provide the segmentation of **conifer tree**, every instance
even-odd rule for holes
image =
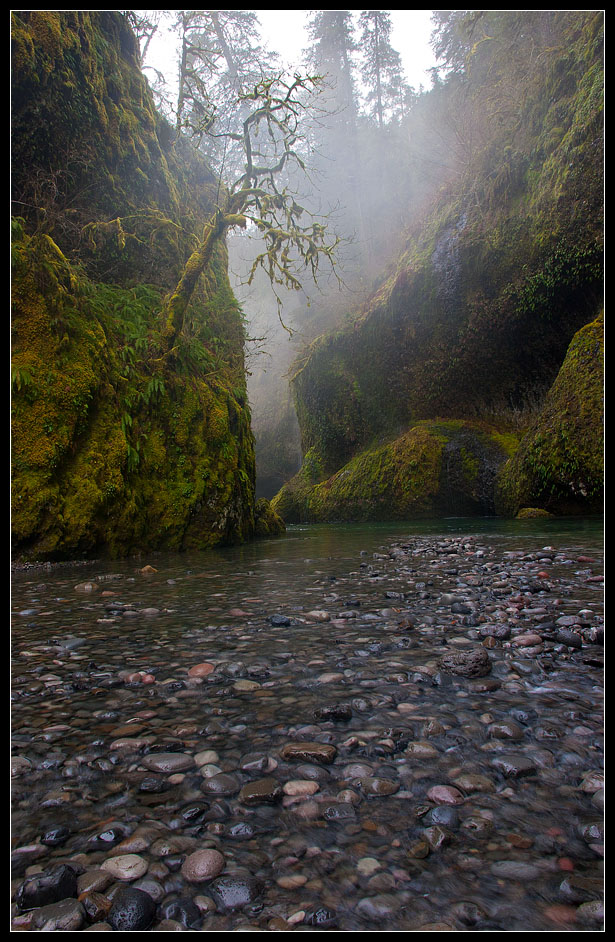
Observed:
[[[342,201],[340,212],[344,215],[347,232],[356,239],[355,255],[358,269],[362,270],[368,251],[361,181],[361,164],[358,128],[358,98],[353,57],[357,50],[351,11],[322,10],[312,12],[307,29],[311,42],[307,51],[307,60],[311,69],[323,77],[325,85],[324,101],[327,113],[319,123],[314,144],[319,156],[316,166],[320,173],[319,179],[322,197],[329,200],[329,207]]]
[[[391,27],[391,18],[388,11],[363,11],[360,15],[361,38],[360,42],[363,55],[361,70],[361,76],[367,89],[366,98],[369,112],[375,117],[380,128],[392,117],[403,113],[407,85],[404,80],[401,58],[398,52],[392,47],[390,39]]]

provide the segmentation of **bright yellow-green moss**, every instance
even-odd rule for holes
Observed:
[[[200,548],[255,535],[254,456],[244,372],[244,321],[228,282],[226,247],[218,244],[195,289],[172,351],[162,344],[164,299],[176,283],[211,214],[216,180],[198,153],[173,138],[171,129],[156,113],[148,86],[139,68],[136,42],[125,15],[116,11],[15,11],[13,15],[13,184],[19,217],[14,222],[12,293],[12,491],[13,550],[17,558],[62,559],[96,555],[120,556],[146,550]]]
[[[147,345],[156,331],[160,310],[161,291],[155,288],[125,289],[94,284],[70,267],[50,238],[28,238],[17,225],[14,249],[13,368],[13,528],[16,552],[40,558],[59,558],[105,552],[118,556],[149,548],[209,546],[221,540],[244,538],[253,533],[253,449],[244,389],[229,390],[228,382],[238,382],[234,369],[220,362],[209,379],[192,373],[177,360],[172,369],[149,358]],[[213,356],[200,346],[201,362]]]
[[[508,457],[498,441],[498,433],[485,424],[440,419],[433,422],[421,422],[402,435],[385,444],[361,451],[330,478],[316,480],[321,465],[314,449],[309,452],[300,471],[273,499],[272,506],[288,522],[308,522],[430,518],[445,513],[494,513],[492,483],[497,469]]]

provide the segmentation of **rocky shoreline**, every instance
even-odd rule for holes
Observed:
[[[270,590],[251,593],[252,572],[227,575],[212,592],[207,572],[162,571],[128,562],[119,572],[70,583],[71,568],[21,573],[14,589],[12,929],[41,931],[408,931],[597,931],[603,919],[602,561],[572,546],[513,549],[472,536],[407,538],[348,561],[305,566],[289,580],[266,569]]]

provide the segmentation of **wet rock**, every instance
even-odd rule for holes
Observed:
[[[181,873],[186,880],[191,883],[199,883],[209,881],[220,875],[224,869],[225,865],[225,858],[220,852],[214,849],[205,848],[196,851],[188,856],[181,867]]]
[[[502,879],[523,881],[537,878],[540,874],[540,868],[530,863],[518,860],[504,860],[495,862],[491,866],[491,872],[497,877]]]
[[[16,901],[21,911],[30,910],[54,903],[77,895],[77,878],[74,870],[67,865],[58,865],[48,869],[42,873],[30,877],[23,882],[17,892]]]
[[[352,804],[345,802],[339,802],[325,807],[322,813],[322,817],[326,820],[332,822],[338,822],[353,821],[356,817],[356,813]]]
[[[397,897],[391,894],[380,894],[375,896],[365,897],[358,902],[357,906],[357,910],[363,917],[369,921],[378,923],[382,920],[386,920],[396,913],[401,904],[401,900]]]
[[[466,677],[482,677],[491,672],[491,660],[487,651],[484,647],[480,646],[468,651],[454,651],[446,654],[439,659],[439,667],[443,672]]]
[[[200,678],[209,676],[215,669],[215,665],[208,662],[203,662],[189,668],[188,672],[188,676],[192,678]]]
[[[200,786],[201,790],[207,795],[215,797],[216,796],[222,797],[236,795],[240,789],[240,783],[234,775],[220,772],[204,779]]]
[[[604,892],[604,884],[601,879],[593,878],[587,878],[577,874],[572,874],[565,877],[560,884],[558,892],[561,899],[567,902],[578,904],[601,899]]]
[[[85,923],[86,915],[83,904],[75,899],[67,899],[41,907],[35,912],[31,924],[33,929],[39,931],[79,931]]]
[[[392,795],[398,792],[400,787],[400,783],[386,779],[372,776],[369,776],[361,779],[360,786],[362,793],[368,797],[382,797]]]
[[[498,755],[492,761],[492,765],[506,777],[517,778],[533,774],[537,771],[535,763],[530,759],[524,756],[518,755]]]
[[[456,830],[459,825],[459,814],[455,807],[448,805],[441,805],[428,812],[424,819],[425,823],[429,825],[439,825],[451,830]]]
[[[286,627],[291,625],[291,620],[286,616],[279,614],[275,614],[270,616],[268,620],[272,627]]]
[[[458,805],[463,803],[465,799],[462,793],[455,786],[439,785],[429,789],[427,793],[427,798],[432,801],[438,804],[453,805]]]
[[[226,912],[242,909],[255,903],[259,898],[262,891],[262,885],[260,881],[249,873],[236,872],[216,878],[208,888],[208,894],[212,896],[219,911]]]
[[[243,804],[250,805],[256,805],[264,803],[273,804],[281,801],[283,794],[282,786],[277,780],[269,777],[257,780],[247,784],[242,787],[239,793],[239,799]]]
[[[156,913],[156,904],[149,894],[140,889],[129,887],[122,887],[115,895],[107,917],[107,921],[114,931],[143,931],[149,929],[154,921]]]
[[[318,908],[308,910],[305,915],[303,922],[307,925],[316,927],[320,929],[330,929],[335,928],[338,924],[338,919],[336,911],[325,907],[316,907]]]
[[[136,854],[126,854],[113,857],[107,859],[101,864],[101,868],[107,871],[118,880],[127,881],[135,880],[141,877],[147,872],[148,866],[148,862],[142,857]]]
[[[140,760],[143,767],[150,771],[172,774],[190,769],[195,765],[193,756],[182,753],[160,753],[145,756]]]
[[[318,708],[314,711],[313,715],[316,720],[329,720],[345,722],[352,718],[352,709],[348,704],[338,703],[336,704],[329,704]]]
[[[571,648],[581,649],[583,640],[580,634],[571,629],[563,627],[559,627],[555,634],[555,638],[558,643],[564,644]]]
[[[56,827],[51,827],[43,832],[40,839],[42,844],[52,847],[63,845],[68,839],[71,833],[70,829],[64,825],[60,825]]]
[[[300,742],[296,743],[287,743],[280,752],[281,757],[286,761],[317,762],[327,765],[333,762],[337,754],[337,749],[332,745],[315,742]]]
[[[196,930],[200,928],[203,920],[203,915],[193,900],[188,897],[176,896],[165,899],[159,904],[157,912],[157,918],[166,921],[171,921],[177,923],[179,928],[183,927],[190,930]]]

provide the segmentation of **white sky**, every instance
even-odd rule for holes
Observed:
[[[392,26],[391,44],[400,54],[409,84],[417,90],[421,84],[425,88],[431,88],[431,76],[425,71],[436,63],[429,43],[431,28],[431,10],[390,10]],[[309,42],[304,27],[308,10],[255,10],[262,27],[263,35],[272,49],[279,52],[284,60],[295,63],[301,56],[302,51]],[[355,13],[361,11],[349,11]]]
[[[431,77],[426,70],[436,64],[429,42],[431,31],[431,10],[390,10],[392,26],[391,43],[401,56],[408,82],[417,92],[421,85],[426,89],[431,88]],[[254,10],[261,24],[263,39],[270,48],[280,54],[285,64],[296,65],[309,42],[304,26],[309,10],[279,10]],[[147,61],[165,73],[172,80],[169,70],[174,74],[177,67],[173,58],[175,36],[160,32],[153,39]]]

